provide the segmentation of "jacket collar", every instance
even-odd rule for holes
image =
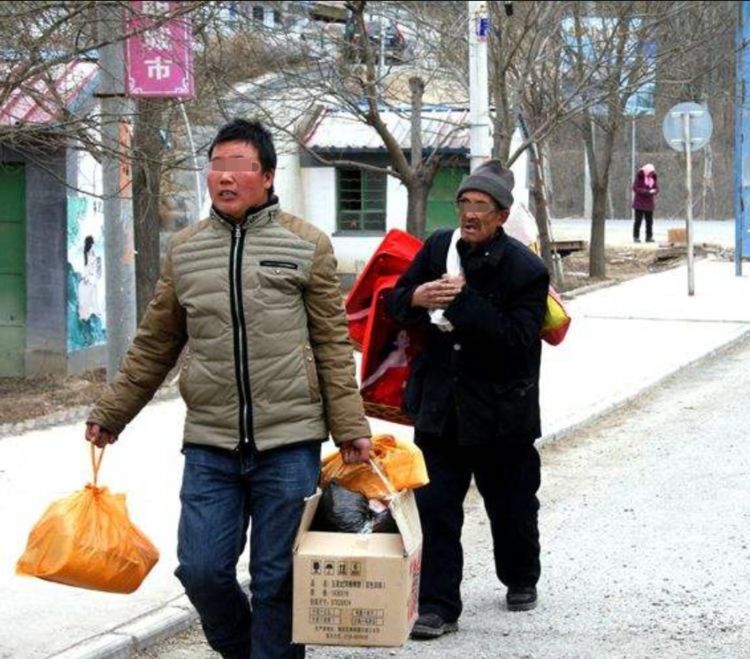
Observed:
[[[499,227],[494,237],[480,248],[473,250],[462,240],[458,240],[457,247],[462,260],[466,259],[481,258],[483,262],[496,266],[501,259],[508,241],[507,235],[504,231],[502,227]]]
[[[274,194],[265,205],[255,208],[249,209],[243,221],[239,223],[239,226],[244,229],[257,228],[274,221],[280,210],[278,198]],[[213,221],[230,230],[234,230],[238,223],[233,219],[223,214],[212,205],[210,212],[210,216]]]

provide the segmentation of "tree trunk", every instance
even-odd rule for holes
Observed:
[[[491,27],[488,43],[489,58],[491,65],[490,89],[494,103],[495,111],[492,116],[493,130],[493,136],[492,157],[501,160],[502,164],[507,164],[510,153],[511,140],[514,127],[513,109],[509,93],[506,69],[507,46],[504,42],[503,35],[504,26],[507,18],[501,10],[499,2],[490,2],[488,7]]]
[[[160,271],[160,247],[159,243],[160,225],[159,209],[162,143],[159,133],[163,103],[159,100],[138,100],[135,116],[133,139],[133,186],[134,239],[136,254],[135,267],[137,320],[140,322],[153,295]]]
[[[546,197],[541,187],[537,182],[532,189],[532,193],[535,209],[535,217],[537,226],[539,233],[541,256],[548,270],[553,286],[560,287],[562,283],[559,278],[559,272],[556,266],[552,250],[550,244],[551,242],[548,229],[548,219]]]
[[[411,165],[414,170],[417,170],[422,162],[423,156],[422,123],[421,125],[423,103],[422,103],[425,86],[423,81],[419,76],[414,76],[409,78],[409,84],[411,95],[411,132],[410,136],[411,142]]]
[[[420,238],[424,238],[426,230],[426,212],[427,200],[434,175],[435,169],[424,161],[422,133],[422,101],[425,87],[424,82],[420,77],[414,76],[409,79],[411,98],[411,175],[405,183],[408,193],[407,216],[406,228],[408,232]]]
[[[415,177],[415,180],[407,184],[408,193],[407,214],[407,219],[406,226],[407,232],[422,239],[425,237],[426,227],[426,216],[427,200],[431,186],[421,177]]]
[[[544,187],[544,175],[540,155],[540,146],[534,142],[529,150],[532,159],[534,170],[534,184],[532,188],[532,195],[534,203],[534,213],[540,241],[541,256],[556,286],[560,283],[557,279],[557,275],[550,244],[548,207]]]
[[[589,156],[592,198],[591,235],[589,261],[589,277],[606,278],[605,235],[610,171],[615,137],[617,130],[617,122],[612,119],[604,133],[604,138],[598,146],[598,152],[594,148],[594,137],[595,127],[592,122],[588,122],[588,130],[583,134]]]
[[[591,231],[589,267],[589,277],[606,278],[605,236],[605,231],[607,196],[607,186],[592,184],[592,195],[593,199],[592,206]]]

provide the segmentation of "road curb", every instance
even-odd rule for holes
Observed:
[[[49,655],[46,659],[129,659],[134,655],[182,632],[198,619],[198,613],[184,594],[164,605],[105,632],[68,648],[60,653]],[[241,587],[248,593],[249,578],[239,579]]]
[[[623,282],[615,279],[611,279],[579,287],[560,293],[560,297],[565,301],[573,300],[581,296],[606,288],[623,283]]]
[[[77,406],[49,414],[17,422],[0,424],[0,440],[7,437],[20,435],[32,431],[44,429],[55,426],[85,421],[92,406]],[[154,397],[154,401],[170,400],[179,396],[178,384],[171,384],[161,388]]]

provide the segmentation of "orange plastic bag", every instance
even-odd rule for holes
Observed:
[[[26,549],[17,564],[17,573],[33,576],[78,587],[117,593],[129,593],[136,590],[159,559],[159,552],[148,539],[129,519],[124,494],[113,494],[105,487],[97,487],[97,479],[103,452],[96,459],[95,446],[91,445],[94,479],[81,490],[66,498],[53,502],[30,532]]]
[[[397,439],[391,435],[375,435],[372,440],[371,460],[382,470],[382,476],[375,472],[368,463],[344,464],[338,451],[333,453],[323,459],[320,482],[323,488],[335,479],[345,488],[358,492],[369,498],[384,499],[393,494],[383,480],[383,475],[390,483],[393,490],[413,489],[428,484],[429,480],[422,452],[415,444]]]

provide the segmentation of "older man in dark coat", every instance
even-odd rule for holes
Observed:
[[[542,261],[524,245],[503,231],[512,203],[513,174],[494,159],[463,179],[457,193],[460,231],[443,230],[433,233],[398,282],[389,302],[392,315],[403,324],[429,324],[426,347],[415,360],[406,390],[405,405],[415,424],[415,441],[424,454],[431,482],[416,492],[424,539],[419,616],[411,636],[428,640],[457,629],[462,607],[460,591],[463,562],[461,539],[464,500],[473,475],[491,523],[497,577],[508,587],[506,601],[508,610],[529,610],[537,604],[536,585],[540,575],[537,490],[540,483],[540,459],[533,442],[540,436],[539,381],[541,348],[540,331],[545,312],[550,277]]]

